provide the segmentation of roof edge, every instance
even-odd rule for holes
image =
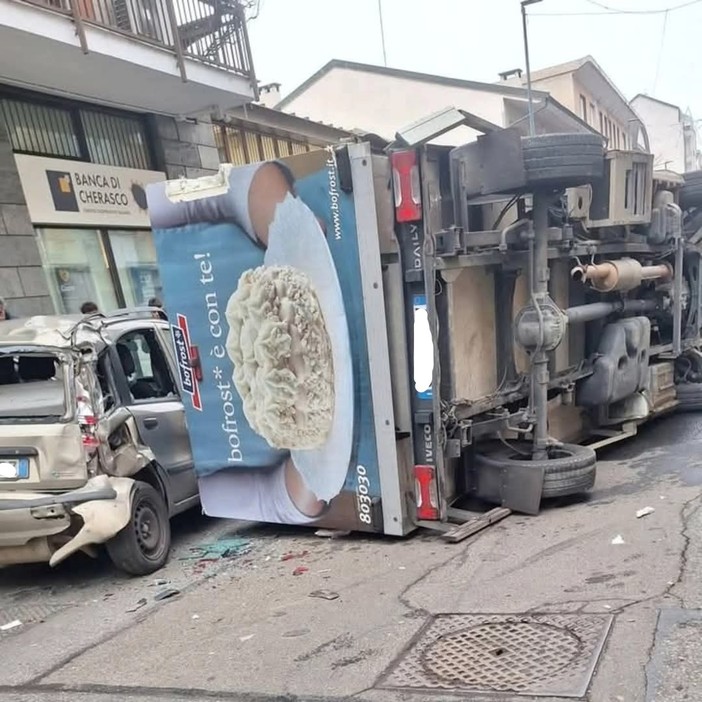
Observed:
[[[337,59],[332,59],[326,64],[292,91],[276,105],[274,109],[283,109],[328,73],[337,68],[407,79],[458,87],[470,88],[513,97],[527,97],[527,90],[522,87],[506,86],[499,83],[487,83],[412,71]],[[544,91],[533,90],[534,96],[545,97],[548,93]]]

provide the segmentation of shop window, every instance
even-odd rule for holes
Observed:
[[[65,314],[79,314],[81,305],[88,301],[95,302],[100,310],[107,311],[115,309],[119,306],[117,296],[107,263],[108,258],[99,232],[95,230],[79,229],[38,229],[37,233],[43,265],[47,278],[51,295],[57,312]]]
[[[124,297],[124,304],[128,307],[138,307],[147,306],[150,299],[154,297],[162,298],[162,290],[155,249],[150,231],[122,231],[110,230],[108,234],[110,249]]]
[[[0,119],[5,124],[13,150],[17,152],[67,158],[81,158],[79,142],[75,130],[70,110],[36,103],[4,98],[0,102]]]

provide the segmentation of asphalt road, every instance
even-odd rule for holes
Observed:
[[[403,540],[358,536],[329,540],[316,538],[308,531],[213,522],[191,515],[178,524],[174,557],[159,578],[169,582],[157,585],[154,578],[131,580],[115,574],[108,562],[75,561],[54,572],[42,568],[12,569],[0,574],[0,611],[55,605],[42,622],[31,623],[0,637],[0,695],[3,701],[102,702],[109,700],[303,700],[356,700],[363,702],[457,699],[450,691],[410,692],[389,686],[397,669],[415,674],[410,649],[417,635],[431,630],[445,615],[582,618],[601,623],[607,636],[584,698],[592,702],[695,702],[702,698],[702,513],[699,509],[702,478],[702,418],[690,415],[664,419],[643,429],[638,437],[601,454],[596,487],[589,499],[548,505],[537,518],[514,515],[460,545],[447,545],[428,532]],[[231,555],[203,560],[195,549],[223,537],[244,539]],[[564,696],[529,698],[502,691],[497,700],[564,700]],[[168,586],[180,591],[172,598],[156,602],[155,595]],[[464,694],[464,700],[496,700],[495,695]],[[639,519],[636,511],[649,505],[655,510]],[[300,564],[307,569],[300,575],[292,574]]]

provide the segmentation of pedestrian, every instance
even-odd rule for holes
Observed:
[[[98,306],[94,302],[90,301],[86,301],[81,305],[80,310],[81,314],[86,315],[90,315],[95,314],[99,312]]]
[[[160,298],[156,297],[153,297],[148,300],[147,306],[151,308],[157,308],[152,312],[152,316],[157,319],[167,319],[166,313],[163,309],[163,304]]]
[[[6,303],[4,298],[0,297],[0,321],[9,320],[13,318],[8,311]]]

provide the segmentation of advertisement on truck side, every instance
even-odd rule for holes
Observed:
[[[180,372],[180,382],[204,511],[212,516],[292,524],[317,524],[357,530],[383,530],[380,476],[360,257],[353,192],[341,184],[336,152],[329,150],[304,154],[283,160],[237,167],[223,166],[217,176],[150,185],[147,195],[167,311]]]

